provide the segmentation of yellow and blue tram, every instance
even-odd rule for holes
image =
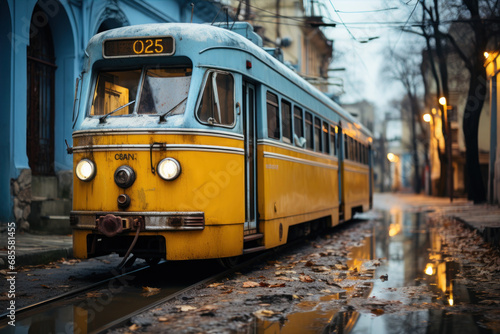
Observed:
[[[87,258],[116,252],[122,256],[131,248],[134,256],[150,260],[164,259],[173,260],[228,258],[285,244],[293,232],[307,232],[315,221],[331,226],[350,219],[355,212],[368,210],[371,205],[372,181],[371,152],[371,134],[359,122],[272,55],[276,51],[263,49],[261,40],[248,23],[237,23],[230,29],[208,25],[175,23],[132,26],[107,31],[93,37],[87,46],[85,64],[75,99],[76,107],[73,137],[74,175],[73,209],[71,216],[75,258]]]

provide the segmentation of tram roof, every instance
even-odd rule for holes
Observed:
[[[190,48],[192,53],[200,53],[204,50],[214,48],[225,48],[238,49],[250,53],[272,68],[278,69],[281,75],[294,83],[345,119],[353,124],[366,135],[372,136],[371,132],[349,113],[341,107],[330,98],[309,83],[294,71],[274,57],[252,41],[241,34],[244,30],[239,25],[238,33],[222,27],[220,23],[215,26],[207,24],[185,23],[159,23],[155,24],[148,24],[127,26],[109,30],[98,34],[92,37],[89,42],[86,51],[86,55],[92,55],[90,61],[92,62],[102,58],[102,46],[104,41],[110,39],[138,37],[171,36],[177,41],[189,42],[187,48]],[[236,24],[241,24],[248,25],[253,32],[251,25],[245,22],[239,22]],[[188,54],[190,50],[184,49],[184,54]],[[229,23],[230,28],[233,23]]]

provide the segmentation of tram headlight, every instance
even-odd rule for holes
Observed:
[[[165,158],[158,163],[157,170],[159,176],[163,179],[169,181],[176,179],[180,174],[181,172],[181,168],[180,163],[176,160],[172,158]]]
[[[91,160],[87,159],[83,159],[76,165],[75,172],[76,176],[82,181],[86,182],[91,181],[94,177],[96,173],[96,169],[95,165]]]
[[[123,166],[118,167],[115,172],[114,175],[114,180],[117,185],[121,188],[127,188],[131,186],[135,181],[136,179],[136,175],[134,171],[131,166],[125,165],[121,165]]]

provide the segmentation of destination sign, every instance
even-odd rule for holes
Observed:
[[[175,51],[175,46],[174,39],[170,36],[163,37],[122,39],[105,40],[103,53],[104,57],[117,57],[140,56],[169,55],[173,55]]]

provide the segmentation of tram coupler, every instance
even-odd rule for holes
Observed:
[[[97,225],[98,231],[102,233],[106,236],[109,237],[113,237],[117,234],[122,232],[123,231],[123,227],[122,218],[118,216],[119,217],[112,215],[114,214],[108,214],[104,216],[100,216],[97,220]]]

